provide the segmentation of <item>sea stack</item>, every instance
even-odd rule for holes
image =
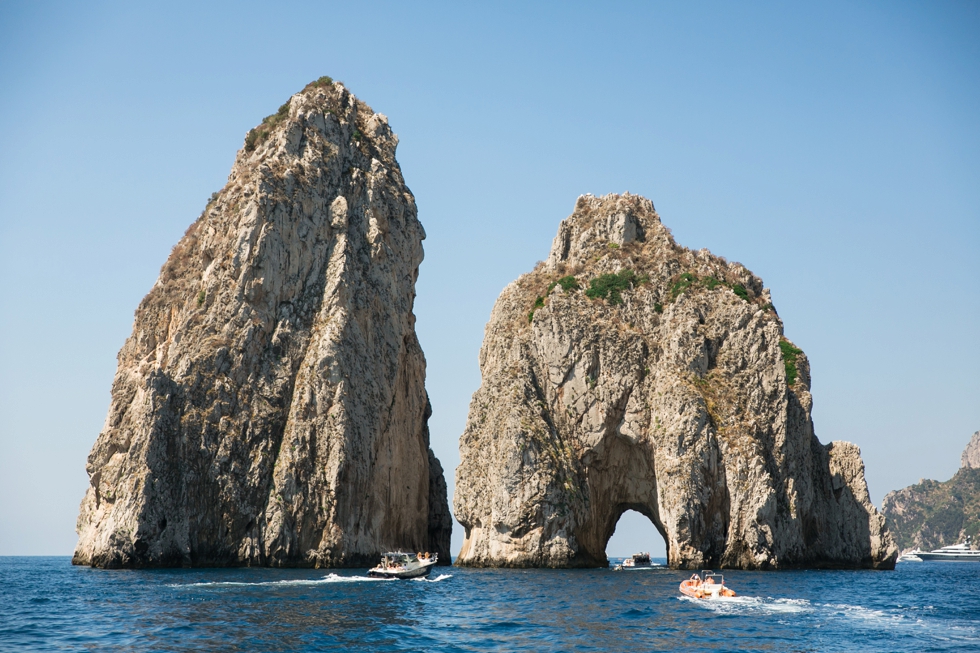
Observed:
[[[580,197],[571,216],[562,222],[547,260],[505,288],[493,308],[480,354],[482,385],[473,397],[462,442],[453,506],[466,535],[457,563],[470,566],[579,567],[608,565],[604,549],[622,513],[630,508],[647,516],[664,537],[671,567],[769,569],[798,567],[893,568],[897,550],[868,494],[859,448],[847,442],[819,443],[811,419],[810,369],[805,354],[784,336],[783,325],[761,280],[740,264],[678,246],[647,198],[627,194]]]
[[[133,331],[120,352],[108,416],[87,462],[90,486],[81,505],[74,563],[99,567],[208,566],[367,566],[386,550],[433,551],[448,564],[451,524],[442,469],[429,447],[425,361],[414,331],[413,302],[425,234],[394,154],[398,140],[384,115],[377,114],[339,83],[323,77],[293,97],[248,134],[226,184],[174,248],[157,281],[137,309]]]

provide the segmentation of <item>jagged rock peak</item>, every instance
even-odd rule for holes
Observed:
[[[385,549],[434,550],[448,563],[451,524],[442,469],[429,447],[425,361],[414,331],[413,305],[424,232],[395,157],[397,140],[383,115],[375,113],[340,84],[323,77],[298,93],[248,134],[226,184],[174,248],[157,281],[136,312],[133,331],[120,352],[108,417],[88,459],[90,486],[81,506],[74,563],[105,567],[250,565],[341,566],[372,564]]]
[[[858,447],[841,441],[822,446],[812,431],[809,363],[804,353],[783,335],[783,326],[760,279],[738,263],[678,245],[648,199],[628,194],[579,197],[573,213],[560,224],[549,258],[505,288],[491,313],[480,355],[482,385],[472,398],[456,476],[455,515],[467,532],[457,563],[478,566],[591,566],[607,564],[605,547],[622,513],[631,509],[646,515],[663,535],[672,567],[777,568],[811,566],[888,568],[894,565],[896,549],[869,497]]]
[[[970,441],[962,453],[961,458],[961,467],[966,468],[980,468],[980,431],[976,431],[973,435]]]

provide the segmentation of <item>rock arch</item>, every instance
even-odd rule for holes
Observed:
[[[622,436],[613,436],[607,440],[599,454],[604,456],[604,464],[589,467],[586,474],[589,497],[589,511],[576,530],[576,538],[586,558],[593,559],[600,565],[607,564],[606,549],[620,519],[626,511],[632,510],[645,516],[660,533],[669,548],[670,539],[665,526],[660,517],[657,494],[656,472],[652,453],[640,444],[632,443]]]
[[[457,470],[455,514],[467,533],[457,564],[480,566],[599,566],[607,564],[604,548],[622,512],[631,508],[648,516],[665,538],[670,566],[681,568],[719,567],[774,568],[797,566],[893,567],[896,549],[868,495],[858,448],[846,443],[820,444],[812,429],[809,369],[806,356],[783,336],[783,325],[761,280],[739,264],[677,245],[648,200],[627,194],[579,198],[575,212],[561,224],[548,260],[504,289],[492,312],[480,356],[482,384],[471,402],[468,423],[460,441],[461,463]]]

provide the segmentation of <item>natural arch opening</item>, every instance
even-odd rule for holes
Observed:
[[[633,509],[626,509],[614,524],[612,533],[607,541],[605,549],[606,557],[611,560],[629,557],[635,553],[645,552],[649,553],[653,561],[666,564],[667,555],[667,545],[665,536],[651,518]]]

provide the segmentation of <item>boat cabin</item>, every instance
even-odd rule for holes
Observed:
[[[403,567],[416,560],[416,555],[403,552],[387,552],[382,555],[381,567],[386,568],[390,568]]]

